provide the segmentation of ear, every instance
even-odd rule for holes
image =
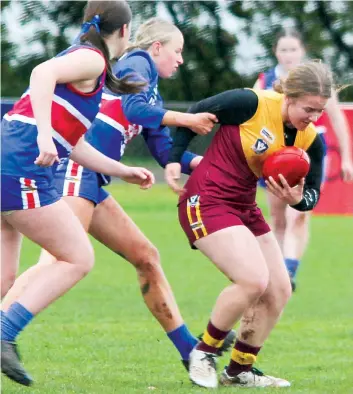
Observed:
[[[156,41],[152,43],[151,47],[152,55],[155,56],[159,56],[162,45],[159,41]]]
[[[284,98],[285,100],[286,105],[289,106],[290,104],[294,104],[296,100],[297,99],[285,96]]]
[[[123,38],[124,37],[128,34],[129,30],[129,26],[126,24],[124,24],[119,30],[119,37]]]

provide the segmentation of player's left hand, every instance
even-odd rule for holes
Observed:
[[[353,161],[350,159],[346,159],[348,160],[342,160],[341,163],[341,173],[343,181],[349,183],[353,182]]]
[[[120,176],[120,178],[129,183],[136,184],[140,185],[140,188],[145,190],[151,188],[154,183],[155,183],[155,179],[154,174],[150,171],[144,168],[138,167],[130,167],[126,166],[125,173]]]
[[[165,179],[170,188],[176,193],[176,194],[181,195],[185,192],[185,189],[179,185],[178,181],[180,180],[181,174],[181,165],[178,163],[170,163],[166,165],[165,170]]]
[[[300,181],[299,184],[293,187],[290,187],[285,178],[282,174],[279,174],[279,179],[282,185],[278,184],[271,176],[268,180],[265,180],[265,182],[269,191],[277,197],[289,205],[296,205],[302,200],[303,196],[304,183],[305,179],[303,177]]]

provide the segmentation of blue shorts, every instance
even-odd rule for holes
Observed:
[[[85,168],[71,160],[65,159],[59,164],[54,175],[55,186],[60,196],[75,196],[84,198],[92,202],[97,205],[106,199],[110,195],[102,186],[102,182],[100,176],[95,172]]]
[[[8,211],[33,209],[52,204],[59,200],[60,198],[53,181],[44,178],[34,179],[3,174],[1,174],[1,211],[3,212]]]
[[[323,169],[322,180],[321,185],[323,185],[325,181],[326,177],[327,157],[326,158],[327,152],[327,144],[324,133],[321,133],[319,134],[322,140],[324,147]],[[258,181],[258,185],[259,187],[266,188],[266,186],[265,179],[261,177]]]

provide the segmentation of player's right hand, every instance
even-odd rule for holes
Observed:
[[[57,150],[55,144],[51,135],[49,134],[38,134],[37,141],[38,146],[39,150],[39,154],[34,163],[35,164],[42,167],[47,167],[52,166],[55,162],[59,163],[59,159]]]
[[[305,178],[302,178],[299,183],[299,184],[293,187],[290,187],[284,176],[281,174],[279,174],[279,179],[281,184],[277,183],[271,175],[268,180],[265,180],[269,193],[270,192],[287,204],[290,205],[296,205],[302,200],[305,180]]]
[[[181,195],[185,192],[185,189],[179,185],[178,181],[180,180],[181,172],[181,165],[178,163],[170,163],[166,165],[165,170],[165,179],[170,188],[176,193],[176,194]]]
[[[196,133],[200,135],[205,135],[212,131],[214,124],[218,122],[216,115],[209,113],[196,113],[198,114],[193,114],[193,115],[189,128]]]

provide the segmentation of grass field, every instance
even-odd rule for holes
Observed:
[[[142,301],[133,268],[121,258],[95,242],[96,266],[93,272],[68,294],[39,316],[20,337],[20,349],[28,371],[35,377],[36,385],[29,390],[2,378],[3,393],[84,393],[88,394],[133,393],[206,393],[204,389],[192,387],[171,343],[150,314]],[[259,357],[258,367],[268,373],[284,377],[292,382],[292,388],[282,389],[288,393],[329,394],[353,393],[353,219],[346,217],[314,217],[312,221],[312,240],[299,275],[299,287],[289,304],[281,321],[271,336]],[[185,320],[194,333],[200,333],[205,328],[214,299],[227,282],[200,253],[190,249],[177,221],[174,195],[163,185],[157,185],[151,191],[143,192],[132,186],[119,184],[109,187],[120,203],[160,250],[164,268],[173,288]],[[20,268],[26,268],[36,262],[40,249],[25,241]],[[221,392],[241,392],[231,388],[221,388]],[[221,368],[227,363],[227,356],[218,363]],[[279,390],[259,389],[263,393]],[[259,203],[263,206],[264,198],[260,194]],[[244,389],[249,394],[259,390]]]

